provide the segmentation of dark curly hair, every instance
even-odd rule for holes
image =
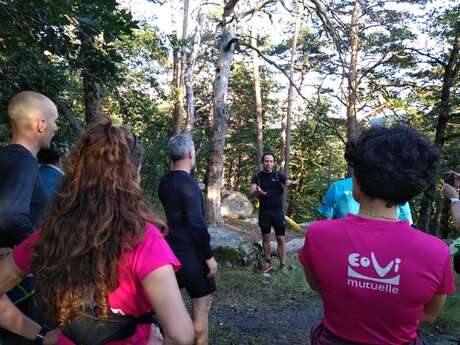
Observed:
[[[61,188],[54,198],[51,211],[42,224],[42,234],[32,250],[32,272],[37,276],[39,293],[49,314],[62,327],[77,318],[86,310],[86,304],[96,303],[98,316],[107,318],[109,310],[107,295],[118,287],[118,262],[123,252],[133,248],[143,239],[147,222],[158,224],[167,230],[166,225],[153,215],[150,207],[144,199],[143,193],[138,181],[138,170],[141,164],[142,148],[134,134],[127,127],[119,127],[109,123],[96,125],[90,128],[78,139],[75,150],[70,154],[66,168],[66,175]]]
[[[397,125],[391,128],[377,126],[364,130],[357,140],[348,142],[345,153],[345,159],[353,169],[353,173],[360,185],[360,189],[369,196],[385,200],[390,207],[396,204],[403,204],[435,183],[441,156],[440,149],[435,144],[412,128]]]

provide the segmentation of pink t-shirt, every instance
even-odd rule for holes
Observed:
[[[130,314],[136,317],[152,311],[152,307],[145,293],[142,283],[147,276],[158,268],[165,265],[172,265],[176,272],[180,267],[180,263],[173,253],[169,246],[158,229],[153,224],[147,224],[144,239],[134,250],[125,252],[120,259],[119,264],[119,286],[114,292],[109,294],[109,304],[113,312],[117,314]],[[13,259],[17,266],[25,273],[30,273],[31,247],[38,239],[41,231],[37,231],[18,246],[13,253]],[[108,343],[111,345],[119,345],[123,344],[142,345],[146,345],[150,331],[150,325],[138,325],[136,332],[132,337],[119,341],[115,341]],[[63,336],[58,340],[58,345],[69,345],[73,343]]]
[[[324,308],[324,324],[331,332],[347,340],[370,344],[399,345],[410,341],[415,338],[424,305],[436,294],[446,294],[455,292],[454,279],[449,249],[445,243],[437,238],[412,228],[407,221],[396,222],[371,220],[353,215],[349,215],[344,219],[319,221],[311,224],[306,234],[304,247],[299,254],[299,259],[304,267],[314,272],[318,280]]]

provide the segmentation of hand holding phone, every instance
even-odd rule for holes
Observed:
[[[456,184],[456,174],[452,171],[447,171],[449,172],[444,172],[443,175],[444,182],[452,186],[455,186]]]

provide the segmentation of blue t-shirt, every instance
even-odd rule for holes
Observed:
[[[352,193],[352,178],[347,178],[345,179],[339,180],[331,184],[322,200],[320,205],[317,210],[320,214],[329,219],[337,219],[344,218],[348,213],[355,214],[359,213],[359,203],[354,200]],[[397,215],[400,220],[407,220],[411,225],[413,222],[409,204],[407,201],[405,204],[397,206]]]
[[[55,166],[45,164],[40,166],[39,171],[43,182],[47,190],[49,197],[52,198],[57,190],[61,185],[63,181],[64,175],[63,171]]]

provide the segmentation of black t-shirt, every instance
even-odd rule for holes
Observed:
[[[170,171],[161,179],[159,187],[158,195],[163,205],[170,230],[170,234],[165,238],[174,250],[182,250],[195,249],[206,259],[212,258],[212,254],[210,244],[210,236],[204,221],[203,201],[201,191],[196,181],[186,171]]]
[[[275,209],[282,208],[282,203],[283,185],[285,185],[287,179],[282,173],[275,171],[268,173],[261,171],[253,176],[251,180],[251,184],[255,184],[259,186],[262,190],[268,194],[264,196],[259,196],[260,202],[260,209]]]
[[[49,197],[40,175],[38,162],[26,148],[20,145],[14,144],[0,149],[0,247],[13,247],[17,245],[30,235],[34,230],[46,209]]]

